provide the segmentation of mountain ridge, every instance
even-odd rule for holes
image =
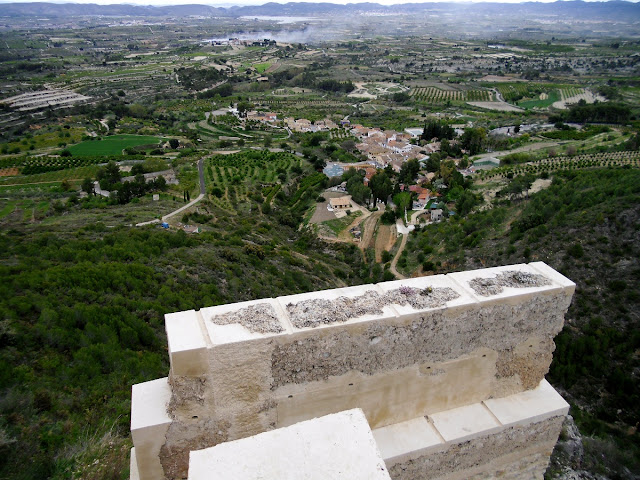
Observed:
[[[548,3],[528,2],[516,4],[511,3],[487,2],[465,4],[450,2],[409,3],[393,5],[383,5],[375,3],[352,3],[344,5],[326,2],[318,3],[292,2],[284,4],[271,2],[261,5],[247,6],[218,7],[202,4],[195,4],[162,6],[115,4],[106,5],[90,4],[35,2],[15,2],[2,4],[3,13],[0,17],[61,16],[83,17],[92,16],[143,16],[147,17],[186,16],[235,17],[255,15],[297,15],[363,13],[373,11],[392,14],[439,13],[450,13],[462,11],[469,13],[522,14],[549,15],[570,15],[577,19],[595,16],[606,19],[631,21],[635,19],[640,20],[640,3],[618,0],[595,2],[587,2],[580,0],[571,0]]]

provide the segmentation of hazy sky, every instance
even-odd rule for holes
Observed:
[[[0,3],[25,2],[34,1],[48,1],[52,3],[81,3],[104,4],[124,4],[147,5],[164,5],[197,4],[208,5],[222,7],[228,7],[234,5],[259,5],[267,3],[271,1],[278,3],[287,3],[291,1],[314,3],[314,0],[239,0],[235,1],[223,0],[149,0],[129,1],[107,0],[71,0],[67,1],[45,0],[0,0]],[[369,2],[387,5],[407,3],[421,3],[420,0],[320,0],[326,2],[340,4]],[[498,3],[519,3],[532,0],[431,0],[427,3],[438,2],[446,2],[451,1],[459,3],[495,2]],[[557,0],[533,0],[539,2],[552,2]],[[588,1],[601,1],[599,0],[585,0]],[[640,0],[631,0],[636,2]]]

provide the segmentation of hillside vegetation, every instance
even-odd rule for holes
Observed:
[[[137,228],[122,225],[128,220],[121,207],[96,199],[49,209],[43,222],[32,225],[18,207],[3,219],[0,247],[0,479],[128,478],[130,385],[165,376],[168,370],[163,315],[169,312],[332,287],[361,282],[352,272],[361,271],[358,248],[334,246],[330,251],[312,237],[292,227],[317,194],[317,185],[312,188],[298,165],[298,177],[285,185],[287,195],[274,196],[270,213],[262,213],[257,192],[241,210],[253,212],[240,217],[208,201],[190,218],[202,224],[204,232],[197,237],[153,227]],[[111,216],[115,229],[93,220],[97,214]],[[285,178],[293,174],[284,170]]]
[[[586,454],[582,464],[575,467],[617,478],[633,478],[629,472],[640,473],[640,436],[636,433],[640,414],[640,359],[638,355],[640,343],[640,253],[638,233],[640,229],[640,171],[626,168],[557,172],[549,188],[532,195],[529,199],[498,201],[494,208],[470,215],[466,218],[428,226],[411,236],[405,259],[407,267],[439,273],[532,261],[544,261],[575,282],[578,286],[566,318],[565,327],[556,340],[557,347],[549,376],[552,383],[561,389],[572,406],[571,411],[583,435],[594,437],[597,441],[585,442]]]

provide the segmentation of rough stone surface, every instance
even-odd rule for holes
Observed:
[[[543,377],[547,374],[551,363],[555,346],[554,341],[548,338],[540,342],[538,346],[531,345],[531,350],[520,354],[511,349],[509,350],[500,352],[496,364],[496,377],[500,379],[517,376],[522,386],[526,390],[530,390],[535,388]]]
[[[419,289],[408,287],[402,287],[382,295],[375,292],[368,292],[364,295],[352,298],[340,297],[336,300],[316,299],[302,301],[294,304],[290,303],[286,308],[292,323],[296,328],[315,327],[319,325],[345,322],[351,319],[361,317],[368,314],[381,315],[383,306],[394,305],[409,305],[416,309],[422,309],[439,307],[445,305],[449,301],[461,296],[450,288],[433,288]]]
[[[482,296],[489,296],[496,295],[502,292],[505,287],[517,288],[538,287],[552,284],[549,279],[542,275],[516,271],[508,271],[499,274],[493,278],[477,278],[470,281],[470,285],[476,293]]]
[[[175,411],[186,406],[196,404],[203,405],[205,398],[206,377],[194,377],[172,376],[169,380],[172,390],[172,396],[168,407],[168,411],[171,415]]]
[[[465,354],[484,347],[500,352],[508,350],[534,336],[551,339],[562,329],[564,310],[558,306],[562,299],[555,295],[540,296],[517,305],[495,304],[479,309],[466,310],[450,318],[441,310],[423,313],[417,320],[405,325],[378,324],[372,323],[364,327],[364,331],[354,334],[346,329],[324,335],[311,335],[287,344],[276,345],[272,355],[272,366],[273,388],[292,383],[300,383],[322,380],[354,371],[370,375],[379,371],[403,368],[410,365],[439,362],[456,359]],[[536,379],[526,383],[537,385],[542,378],[539,373]]]
[[[418,458],[394,465],[390,470],[390,474],[393,480],[412,480],[450,478],[473,478],[466,475],[466,470],[472,470],[482,465],[490,462],[494,464],[501,463],[499,459],[515,453],[520,458],[541,453],[547,453],[543,463],[537,463],[539,469],[536,475],[526,476],[521,474],[513,478],[540,478],[547,466],[550,450],[557,439],[564,417],[554,417],[549,419],[523,427],[517,426],[508,428],[498,433],[451,445],[445,451],[424,455]],[[505,469],[512,463],[510,459],[503,463]],[[485,474],[479,478],[490,478],[485,469],[481,469]],[[456,473],[463,474],[459,477]]]
[[[228,433],[230,426],[228,422],[194,418],[191,422],[172,422],[166,434],[167,441],[160,450],[160,460],[167,479],[186,479],[188,474],[189,454],[190,450],[197,450],[216,445],[229,440]]]
[[[210,320],[217,325],[239,324],[243,326],[253,333],[281,333],[283,329],[278,319],[277,314],[271,305],[267,303],[262,303],[249,306],[236,311],[214,316]]]

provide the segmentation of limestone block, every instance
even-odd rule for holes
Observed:
[[[356,409],[314,419],[240,440],[228,442],[203,450],[191,452],[189,466],[189,480],[322,480],[326,479],[345,480],[391,480],[363,413]]]
[[[215,413],[217,420],[230,423],[229,438],[235,439],[258,433],[274,427],[276,414],[272,407],[272,398],[271,355],[276,339],[290,335],[292,328],[287,322],[278,302],[272,298],[207,308],[200,310],[212,345],[209,352],[209,370],[203,395]]]
[[[536,389],[523,392],[502,398],[485,400],[484,403],[488,409],[502,425],[526,425],[533,422],[542,421],[549,418],[559,416],[566,416],[569,411],[569,405],[546,380],[542,380]]]
[[[140,480],[155,480],[165,477],[159,457],[160,450],[165,441],[165,435],[172,419],[167,413],[167,408],[171,394],[167,377],[149,382],[133,385],[132,390],[131,415],[131,433],[135,450],[136,467]]]
[[[202,332],[197,313],[192,310],[165,315],[165,326],[167,335],[172,375],[181,376],[193,376],[204,375],[208,370],[206,349],[207,351],[207,344],[204,333]]]
[[[140,480],[140,479],[137,462],[135,451],[135,447],[131,447],[130,460],[130,480]]]
[[[419,417],[414,419],[390,425],[373,430],[374,437],[388,468],[396,464],[418,458],[428,452],[432,454],[446,449],[445,442],[440,434],[428,421],[426,417]]]
[[[501,399],[489,400],[419,418],[406,422],[377,429],[373,431],[392,478],[396,480],[456,480],[492,478],[524,479],[542,478],[569,406],[545,380],[535,390],[520,393]]]
[[[445,441],[450,443],[455,442],[459,443],[497,432],[501,429],[501,424],[481,402],[429,415],[429,419]]]
[[[548,370],[554,349],[553,338],[559,331],[576,285],[540,261],[527,265],[517,265],[330,290],[218,306],[166,315],[171,363],[171,415],[173,419],[161,456],[167,478],[185,478],[188,466],[188,452],[349,409],[361,408],[372,428],[388,427],[387,438],[397,438],[405,427],[415,431],[429,419],[428,428],[411,440],[420,443],[435,432],[443,442],[407,452],[390,450],[399,463],[416,462],[431,448],[449,449],[456,442],[475,442],[480,434],[493,438],[492,428],[510,428],[517,432],[529,423],[539,404],[539,422],[548,421],[549,396],[515,398],[501,404],[498,399],[536,388]],[[531,407],[532,414],[518,418],[522,401]],[[552,402],[556,416],[564,415],[563,404]],[[536,465],[538,452],[533,452],[529,466]],[[451,409],[463,409],[451,417]],[[142,456],[136,444],[136,457]]]

